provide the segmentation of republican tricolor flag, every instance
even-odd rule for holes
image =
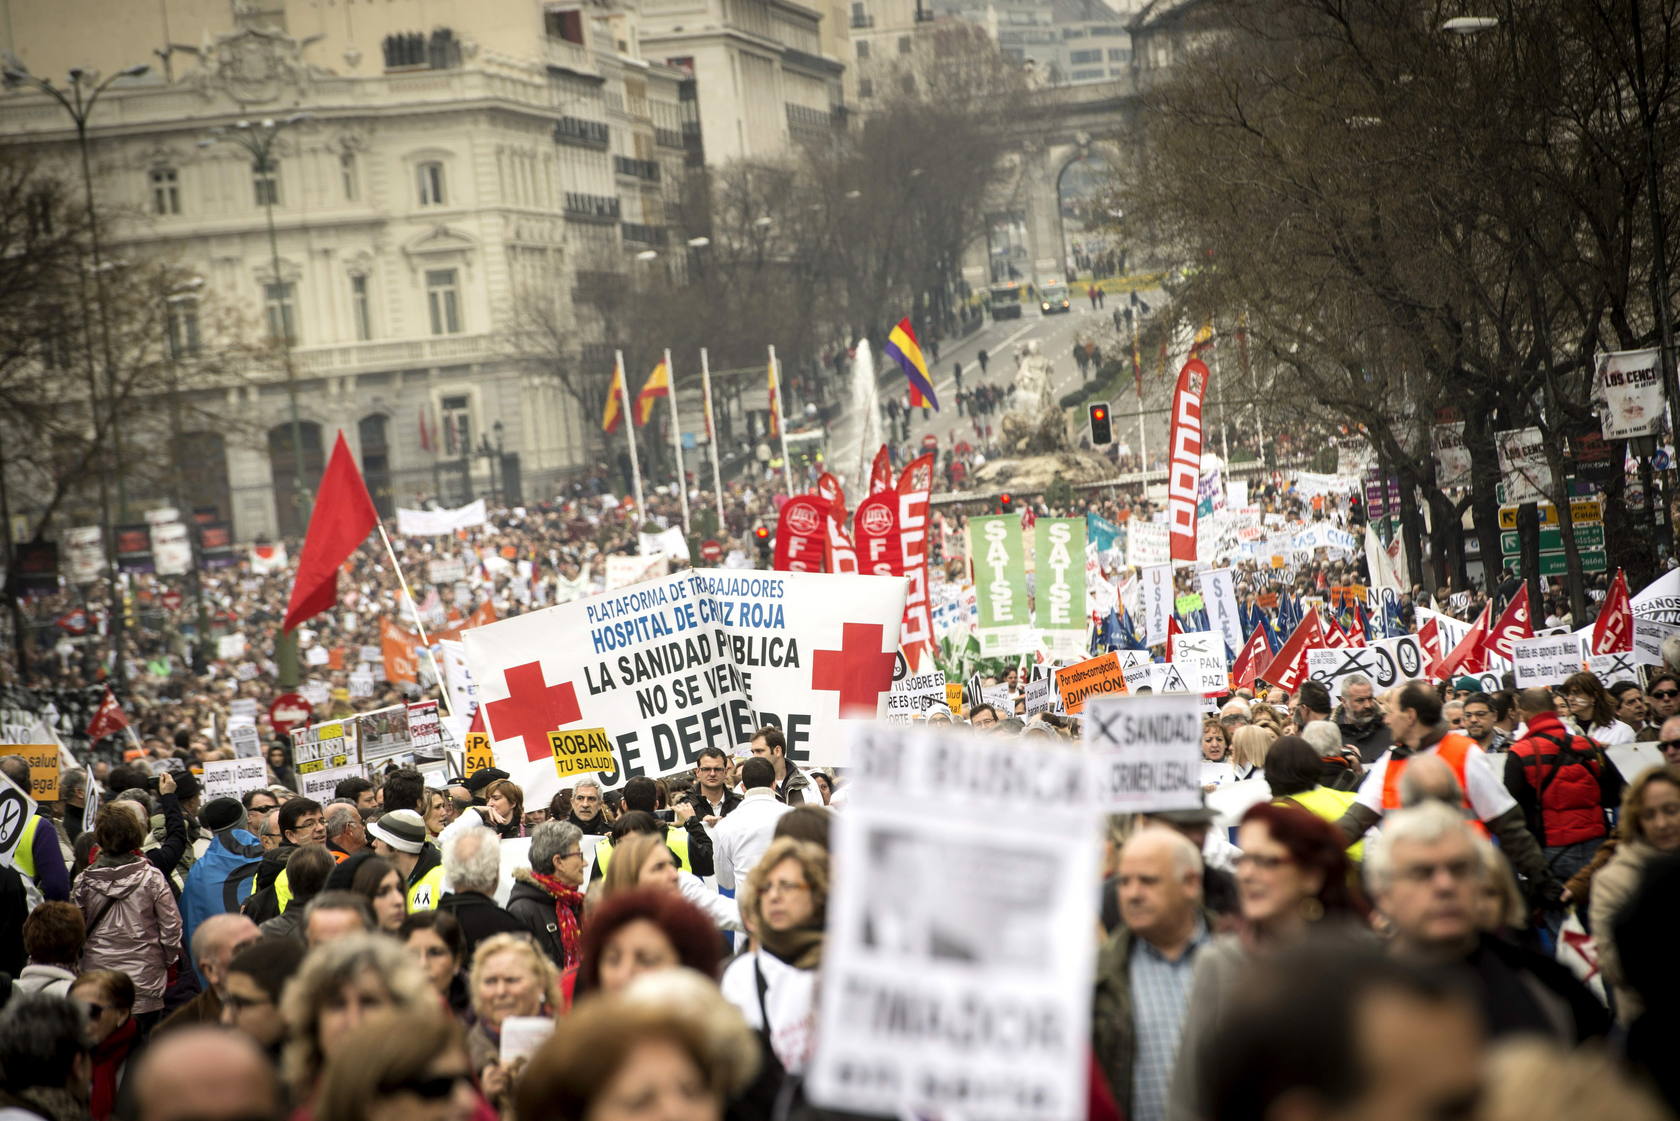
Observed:
[[[907,316],[893,328],[883,346],[883,353],[894,360],[906,375],[909,385],[909,405],[913,408],[932,407],[937,413],[939,406],[923,354]]]

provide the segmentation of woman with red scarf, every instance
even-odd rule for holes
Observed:
[[[117,1096],[130,1058],[142,1042],[140,1026],[132,1013],[136,997],[135,985],[128,975],[112,970],[94,970],[80,974],[70,988],[67,996],[86,1012],[94,1048],[91,1056],[93,1068],[89,1111],[94,1121],[105,1121],[114,1114]]]
[[[578,964],[584,901],[583,886],[589,863],[582,851],[582,833],[576,826],[566,822],[548,820],[532,830],[529,854],[530,869],[516,869],[507,910],[526,925],[543,951],[563,973]]]

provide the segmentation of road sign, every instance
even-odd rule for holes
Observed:
[[[1539,576],[1544,577],[1564,575],[1567,571],[1566,556],[1561,552],[1552,553],[1546,552],[1539,555]],[[1607,555],[1604,549],[1583,549],[1580,553],[1583,573],[1599,573],[1608,571]],[[1503,558],[1506,565],[1514,567],[1520,563],[1520,557],[1507,553]]]
[[[1601,522],[1579,524],[1574,527],[1574,539],[1580,549],[1603,549],[1605,545],[1604,527]],[[1539,551],[1543,553],[1564,551],[1560,528],[1549,527],[1539,530]],[[1508,556],[1520,554],[1521,548],[1520,535],[1516,530],[1502,531],[1500,537],[1501,551]]]
[[[1575,524],[1603,523],[1602,506],[1597,498],[1573,499],[1570,507]],[[1541,527],[1554,527],[1558,525],[1557,511],[1551,503],[1537,503],[1538,522]],[[1519,506],[1501,506],[1499,513],[1499,522],[1501,530],[1516,530]]]
[[[304,697],[297,693],[285,693],[276,698],[269,707],[269,716],[271,724],[276,732],[283,735],[288,733],[293,727],[307,723],[311,715],[312,707]]]

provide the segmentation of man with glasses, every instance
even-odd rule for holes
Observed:
[[[1665,760],[1669,765],[1680,765],[1680,716],[1673,716],[1662,722],[1657,738]]]
[[[1558,962],[1477,929],[1475,904],[1484,887],[1485,866],[1476,848],[1478,841],[1457,810],[1440,802],[1428,801],[1386,815],[1383,828],[1367,846],[1364,871],[1376,905],[1389,925],[1392,953],[1433,965],[1462,968],[1475,977],[1470,989],[1480,1003],[1490,1037],[1537,1033],[1568,1046],[1605,1035],[1611,1026],[1607,1010]]]
[[[1507,751],[1512,740],[1498,726],[1492,697],[1483,692],[1477,692],[1469,695],[1462,703],[1463,730],[1486,752],[1493,753]]]
[[[278,800],[268,790],[259,788],[245,793],[241,799],[247,815],[246,826],[249,832],[260,837],[263,835],[263,823],[279,806]]]
[[[1656,673],[1647,686],[1648,710],[1648,720],[1650,724],[1661,726],[1668,718],[1680,714],[1680,677],[1667,670]]]
[[[697,784],[686,801],[707,826],[712,828],[742,803],[742,797],[729,789],[727,781],[729,759],[722,749],[707,746],[698,753],[696,770]]]

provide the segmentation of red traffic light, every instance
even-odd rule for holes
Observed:
[[[1108,415],[1106,407],[1100,406],[1093,406],[1091,410],[1091,416],[1093,420],[1104,420]]]
[[[763,541],[768,539],[770,535],[769,530],[764,526],[760,525],[755,528],[753,532],[756,539]]]

